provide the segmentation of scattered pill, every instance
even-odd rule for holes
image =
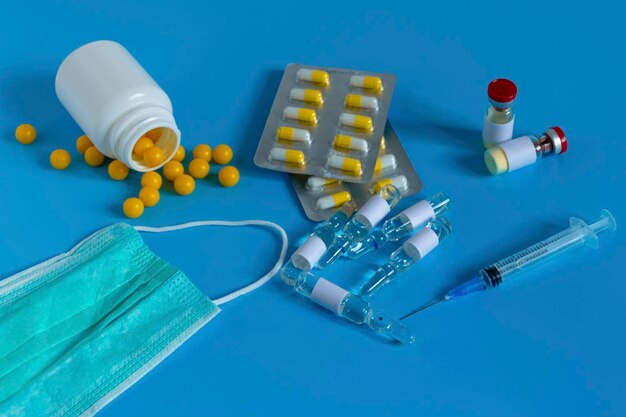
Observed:
[[[99,166],[105,161],[105,157],[95,146],[91,146],[85,151],[84,155],[84,159],[86,163],[90,166],[95,167]]]
[[[344,204],[352,199],[350,193],[346,191],[342,191],[337,193],[319,198],[316,203],[316,210],[326,210],[332,208],[338,207]]]
[[[183,161],[186,155],[186,151],[184,147],[181,144],[177,149],[173,158],[175,160],[181,162]]]
[[[150,187],[160,189],[162,185],[162,178],[160,174],[154,171],[150,171],[152,172],[147,172],[142,175],[141,179],[141,183],[142,187]]]
[[[311,143],[311,136],[308,130],[282,126],[277,129],[277,138],[280,140],[289,141],[293,141],[307,143]]]
[[[144,136],[138,139],[133,148],[133,153],[139,157],[140,158],[142,158],[146,151],[150,148],[154,147],[154,144],[150,138]]]
[[[57,149],[52,152],[50,156],[50,162],[53,167],[58,170],[64,170],[70,165],[71,159],[69,152],[63,149]]]
[[[193,177],[197,179],[201,179],[206,177],[209,173],[210,169],[210,165],[206,160],[199,158],[192,160],[189,164],[188,168],[189,174]]]
[[[113,160],[108,166],[108,171],[109,175],[112,179],[120,181],[126,179],[129,174],[129,168],[122,162],[118,160]]]
[[[354,150],[362,152],[367,152],[369,148],[368,142],[366,140],[342,134],[339,134],[335,136],[333,143],[333,147],[341,149],[345,149]]]
[[[396,168],[396,160],[394,154],[387,154],[378,158],[376,162],[375,167],[374,174],[378,174],[384,171],[390,170]]]
[[[144,136],[147,137],[152,140],[153,143],[158,141],[160,139],[161,135],[161,128],[156,128],[146,132]]]
[[[139,193],[139,199],[143,202],[144,206],[149,207],[153,207],[159,202],[160,198],[160,194],[159,190],[153,187],[143,187]]]
[[[199,144],[194,148],[193,153],[193,158],[195,159],[199,158],[204,159],[208,162],[211,162],[212,155],[212,151],[211,147],[205,144]]]
[[[144,208],[144,204],[141,199],[133,197],[126,199],[123,205],[123,211],[126,216],[130,218],[137,218],[143,214]]]
[[[350,107],[362,109],[377,110],[379,109],[378,99],[374,97],[355,94],[348,94],[345,98],[345,106]]]
[[[405,176],[400,175],[395,177],[385,178],[374,182],[370,188],[370,192],[372,195],[376,194],[386,185],[392,184],[396,188],[401,191],[406,191],[408,187],[408,183]]]
[[[321,86],[328,87],[330,83],[330,78],[328,72],[325,71],[308,69],[301,68],[297,71],[296,76],[297,79],[312,82]]]
[[[326,178],[314,176],[310,176],[307,180],[306,185],[305,183],[305,188],[311,191],[319,190],[329,185],[339,183],[339,179],[330,178]]]
[[[237,168],[233,166],[225,166],[220,169],[218,174],[218,178],[221,185],[225,187],[233,187],[238,183],[240,178],[240,174]]]
[[[351,77],[350,82],[350,86],[354,87],[361,88],[375,92],[379,92],[383,90],[383,86],[382,81],[379,77],[371,76],[358,76],[356,75]]]
[[[166,179],[173,181],[179,176],[184,175],[184,167],[181,162],[176,161],[172,160],[168,162],[163,166],[163,174]]]
[[[191,194],[194,190],[195,186],[195,180],[190,175],[184,174],[177,177],[174,181],[174,187],[176,192],[181,195],[187,195]]]
[[[152,168],[156,167],[162,164],[165,159],[164,153],[162,149],[156,146],[153,146],[144,151],[143,160],[145,164]]]
[[[341,113],[339,120],[341,125],[350,127],[359,130],[370,132],[373,130],[373,122],[370,116],[357,115],[346,113]]]
[[[314,126],[317,125],[318,120],[316,111],[312,109],[297,107],[288,106],[284,110],[283,114],[285,119],[290,119],[299,121],[299,122]]]
[[[84,154],[87,149],[92,146],[94,146],[92,142],[88,136],[84,135],[82,135],[77,139],[76,144],[76,149],[77,149],[79,153]]]
[[[15,132],[15,136],[18,142],[25,144],[31,144],[35,140],[36,136],[36,130],[32,125],[28,124],[22,124],[17,127]]]
[[[223,165],[228,164],[232,160],[233,156],[233,152],[231,148],[227,145],[223,144],[219,144],[214,148],[213,152],[212,159],[215,163]]]
[[[273,160],[281,161],[301,166],[304,166],[306,163],[305,157],[303,152],[298,150],[294,150],[282,148],[273,148],[270,152],[269,158]]]
[[[289,97],[291,100],[300,101],[308,103],[319,106],[323,105],[323,96],[321,91],[312,89],[307,89],[293,88],[290,92]]]
[[[356,176],[362,176],[362,168],[360,160],[352,158],[336,155],[330,155],[327,162],[329,167],[341,170],[347,172],[351,175]]]

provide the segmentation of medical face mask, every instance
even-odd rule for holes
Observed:
[[[115,224],[93,234],[71,250],[0,282],[0,415],[4,417],[15,416],[91,416],[146,374],[218,313],[220,305],[257,288],[269,280],[280,268],[287,249],[287,238],[283,229],[274,223],[262,221],[227,222],[207,221],[159,228],[141,227],[134,228],[125,224]],[[255,282],[233,293],[213,301],[199,291],[180,270],[158,257],[145,246],[138,232],[164,232],[205,225],[232,226],[254,225],[276,229],[282,238],[282,250],[278,261],[272,270]]]

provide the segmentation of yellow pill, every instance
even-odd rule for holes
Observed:
[[[341,125],[351,127],[355,129],[370,132],[373,130],[373,122],[370,116],[357,115],[346,113],[341,113],[339,120]]]
[[[176,192],[181,195],[189,195],[194,191],[195,187],[195,180],[190,175],[184,174],[177,177],[174,181],[174,187]]]
[[[160,139],[161,135],[161,130],[160,128],[156,128],[146,132],[144,136],[147,137],[153,141],[153,143],[158,141]]]
[[[149,148],[144,152],[143,159],[144,163],[149,167],[153,168],[159,166],[165,160],[165,156],[163,150],[156,146],[152,146],[154,147]]]
[[[335,155],[331,155],[328,159],[328,166],[332,168],[338,169],[349,173],[354,176],[362,176],[362,168],[360,160],[352,158]]]
[[[199,144],[194,148],[193,153],[193,158],[196,159],[200,158],[206,160],[207,162],[211,162],[212,155],[212,151],[211,147],[205,144]]]
[[[366,140],[342,134],[339,134],[335,136],[333,143],[333,147],[342,149],[346,149],[353,150],[361,152],[367,152],[369,148],[368,142]]]
[[[151,187],[143,187],[139,193],[139,199],[143,202],[144,206],[149,207],[153,207],[159,202],[160,198],[160,193],[158,189]]]
[[[222,186],[227,187],[233,187],[238,183],[240,178],[240,174],[237,168],[233,166],[225,166],[220,169],[218,176],[219,180]]]
[[[50,156],[50,162],[53,167],[58,170],[64,170],[70,165],[71,159],[70,153],[63,149],[57,149],[52,152]]]
[[[377,158],[374,172],[376,175],[384,171],[391,170],[395,169],[397,165],[395,157],[393,154],[387,154]]]
[[[142,158],[146,151],[150,148],[154,146],[154,144],[150,138],[144,136],[139,139],[138,139],[133,148],[133,153],[139,157],[140,158]]]
[[[320,107],[323,103],[323,96],[321,91],[312,89],[306,89],[294,88],[290,90],[289,99],[296,101],[300,101],[312,104]]]
[[[311,143],[311,136],[308,130],[282,126],[277,129],[277,138],[280,140],[302,142],[307,143]]]
[[[104,162],[105,158],[103,154],[94,146],[90,146],[85,152],[84,155],[84,159],[87,164],[93,167],[99,166]]]
[[[218,144],[213,150],[212,159],[215,163],[223,165],[228,164],[232,160],[233,156],[233,152],[231,148],[227,145],[223,144]]]
[[[297,107],[288,106],[284,110],[283,114],[285,119],[297,120],[299,122],[314,126],[317,125],[318,120],[316,111],[312,109]]]
[[[186,151],[184,147],[182,145],[178,147],[173,158],[175,160],[181,162],[183,161],[186,155]]]
[[[82,135],[77,139],[76,144],[76,149],[82,154],[84,154],[87,149],[93,145],[92,141],[90,140],[88,136],[84,135]]]
[[[378,110],[378,102],[377,98],[373,97],[354,94],[348,94],[345,99],[345,106],[350,107],[362,109],[374,110]]]
[[[112,179],[120,181],[126,179],[129,174],[129,168],[122,162],[118,160],[113,160],[108,167],[108,171],[109,175]]]
[[[370,192],[372,195],[378,193],[384,186],[388,185],[392,185],[400,191],[403,192],[407,190],[408,186],[408,182],[405,176],[401,175],[398,176],[387,178],[382,179],[373,183],[370,188]]]
[[[296,76],[297,79],[312,82],[318,84],[325,87],[328,87],[330,83],[330,78],[328,72],[319,70],[306,69],[302,68],[297,71]]]
[[[316,205],[316,210],[326,210],[332,208],[338,207],[344,204],[352,199],[350,193],[346,191],[342,191],[331,195],[322,197],[317,200]]]
[[[352,76],[350,80],[350,85],[353,87],[361,88],[375,92],[379,92],[383,90],[383,85],[382,81],[379,77],[373,76]]]
[[[305,188],[310,191],[315,191],[320,190],[330,185],[339,183],[338,179],[331,178],[327,178],[312,176],[307,179],[306,185],[305,183]]]
[[[133,197],[125,200],[123,204],[123,211],[126,216],[130,218],[137,218],[143,214],[144,208],[144,204],[141,199]]]
[[[147,172],[142,175],[141,179],[141,183],[142,187],[150,187],[160,189],[162,185],[162,178],[160,174],[154,171],[150,171],[152,172]]]
[[[179,176],[184,175],[184,167],[181,162],[176,161],[172,160],[168,162],[163,166],[163,174],[167,180],[173,181]]]
[[[36,130],[32,125],[28,124],[22,124],[17,127],[15,132],[15,136],[18,142],[25,144],[31,144],[35,140],[36,136]]]
[[[210,167],[209,163],[205,160],[200,158],[198,158],[191,161],[188,166],[189,174],[196,179],[200,179],[204,178],[208,175],[210,171]]]
[[[282,148],[273,148],[270,152],[269,158],[272,160],[275,160],[289,163],[301,166],[305,165],[306,163],[305,157],[303,152],[298,150],[294,150]]]
[[[379,149],[379,152],[383,152],[386,148],[386,141],[384,136],[382,136]]]

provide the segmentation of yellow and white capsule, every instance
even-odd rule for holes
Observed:
[[[327,186],[340,183],[338,179],[330,178],[326,178],[314,176],[310,176],[307,180],[305,187],[307,190],[314,191],[322,189]]]
[[[349,94],[345,96],[345,101],[344,103],[346,107],[350,107],[355,108],[373,110],[378,110],[379,106],[378,99],[374,97],[355,94]]]
[[[379,77],[373,76],[365,76],[353,75],[350,80],[350,86],[354,87],[361,88],[375,92],[381,92],[383,89],[383,85],[382,81]]]
[[[370,192],[372,195],[376,194],[386,185],[392,185],[400,191],[403,192],[407,190],[408,184],[407,180],[405,176],[400,175],[395,177],[385,178],[377,181],[372,184],[370,188]]]
[[[313,89],[308,89],[292,88],[289,95],[290,100],[300,101],[312,104],[320,107],[323,103],[323,96],[321,91]]]
[[[359,130],[369,132],[373,131],[373,122],[371,117],[367,116],[350,114],[348,113],[342,113],[340,116],[339,121],[341,125],[353,128]]]
[[[325,210],[341,206],[352,199],[350,193],[346,191],[342,191],[331,195],[322,197],[317,200],[316,205],[316,210]]]
[[[280,140],[296,142],[311,143],[311,136],[308,130],[282,126],[277,129],[277,138]]]
[[[352,158],[336,155],[330,155],[327,162],[328,166],[332,168],[341,170],[350,174],[354,176],[362,176],[362,168],[360,160]]]
[[[283,114],[285,119],[290,119],[314,126],[317,125],[318,120],[316,111],[312,109],[297,107],[288,106],[284,110]]]
[[[378,158],[376,162],[374,173],[378,174],[382,172],[395,169],[397,165],[395,156],[392,154],[387,154]]]
[[[302,80],[307,81],[326,87],[328,87],[330,83],[330,80],[328,72],[319,70],[306,69],[302,68],[297,71],[296,76],[297,80]]]
[[[367,141],[363,139],[357,138],[347,135],[339,134],[335,136],[333,143],[333,147],[340,149],[346,149],[358,151],[366,153],[370,149]]]
[[[384,136],[382,136],[379,149],[379,152],[381,152],[385,151],[386,147],[386,141]]]
[[[275,147],[270,152],[269,158],[272,160],[280,161],[300,166],[304,166],[306,163],[305,157],[303,152],[299,150],[295,150]]]

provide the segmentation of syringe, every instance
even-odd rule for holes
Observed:
[[[502,283],[511,279],[521,273],[527,271],[543,262],[557,257],[581,246],[586,245],[595,249],[599,246],[597,234],[605,230],[616,231],[616,223],[612,214],[608,210],[602,209],[598,220],[590,224],[574,217],[570,218],[570,227],[528,248],[480,270],[476,276],[452,289],[444,296],[443,300],[449,300],[475,292],[497,287]],[[400,320],[404,319],[442,300],[437,300],[413,311],[403,316]]]

